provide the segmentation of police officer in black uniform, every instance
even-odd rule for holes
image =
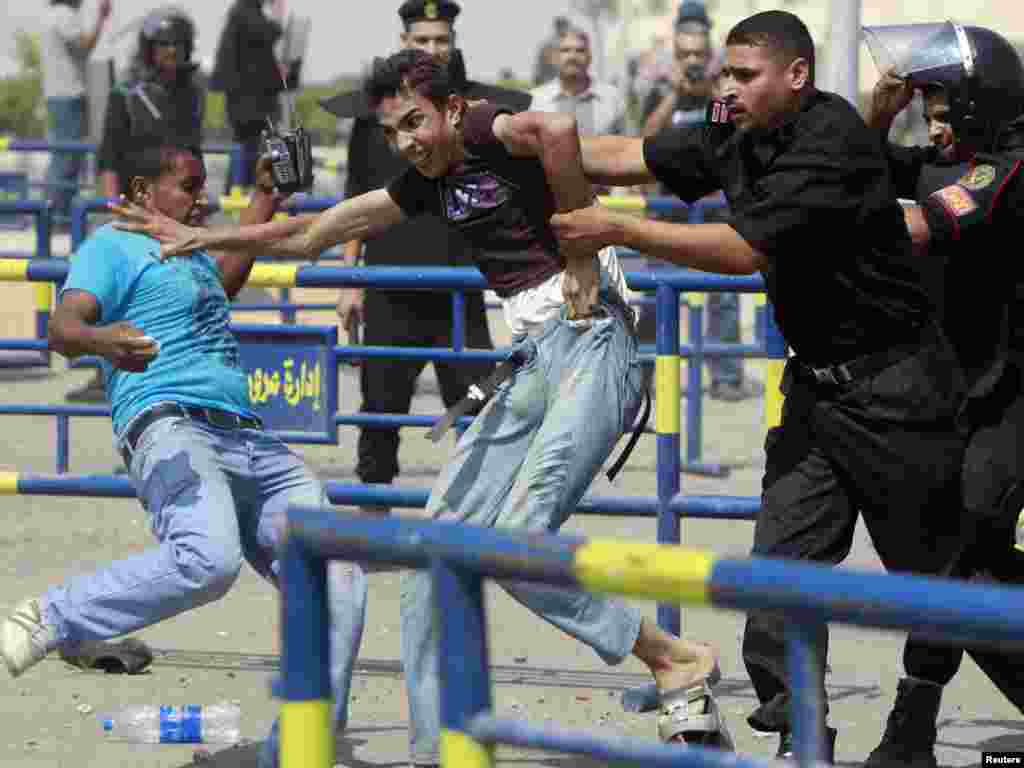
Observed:
[[[339,314],[350,334],[365,320],[364,343],[371,345],[404,346],[451,346],[452,304],[449,293],[345,289],[339,303]],[[450,0],[407,0],[397,11],[404,25],[402,46],[419,49],[448,60],[463,83],[462,93],[469,99],[485,99],[521,110],[528,108],[530,94],[489,86],[467,79],[460,51],[455,46],[454,21],[461,7]],[[407,162],[391,150],[361,90],[337,95],[322,102],[324,108],[340,117],[355,118],[349,144],[345,197],[352,197],[387,185],[407,169]],[[434,216],[425,215],[396,226],[365,244],[364,260],[367,265],[436,266],[472,266],[468,242]],[[362,399],[361,411],[369,413],[408,413],[417,378],[424,367],[424,361],[392,359],[365,359],[360,366]],[[399,472],[398,460],[399,432],[397,428],[363,427],[360,432],[356,473],[365,483],[390,483]],[[488,376],[494,365],[488,362],[434,363],[445,408],[450,408],[464,397],[471,384]],[[468,348],[492,349],[483,292],[465,293],[465,343]],[[353,240],[345,245],[346,262],[356,263],[364,244]],[[369,508],[372,513],[383,514],[386,508]]]
[[[197,65],[191,60],[196,32],[191,18],[176,10],[158,10],[146,17],[139,32],[138,49],[128,78],[116,86],[109,97],[97,163],[104,195],[114,197],[125,192],[124,186],[128,179],[127,164],[131,148],[136,144],[157,137],[174,137],[197,145],[201,144],[205,94],[196,77]]]
[[[196,77],[197,65],[191,61],[196,33],[192,20],[180,10],[157,10],[144,18],[139,34],[137,50],[127,78],[116,85],[109,95],[102,138],[97,155],[97,166],[102,194],[114,198],[125,191],[132,147],[156,137],[172,137],[197,146],[202,143],[202,126],[205,107],[205,94]],[[93,378],[83,386],[70,390],[65,397],[73,402],[106,402],[106,395],[101,371],[97,369]]]
[[[867,29],[875,58],[895,66],[877,85],[869,122],[886,136],[893,119],[910,101],[916,89],[945,101],[953,131],[953,152],[947,160],[932,148],[888,146],[899,195],[921,201],[921,207],[908,210],[908,222],[923,253],[920,261],[934,275],[943,325],[958,354],[968,395],[960,415],[960,426],[970,435],[964,462],[963,491],[968,520],[973,526],[958,557],[950,563],[947,575],[960,578],[980,578],[1015,584],[1024,583],[1024,543],[1014,532],[1024,501],[1024,402],[1021,387],[1024,364],[1024,270],[1016,259],[999,258],[1024,225],[1024,180],[1020,168],[1024,158],[1024,66],[1012,45],[990,29],[949,23]],[[904,650],[904,671],[883,738],[866,762],[866,768],[935,768],[936,724],[943,686],[957,673],[964,650],[928,644],[911,635]],[[1024,711],[1024,654],[968,649],[973,659],[1015,706]],[[892,42],[912,53],[898,63],[884,52],[893,35],[903,38]]]
[[[705,126],[682,126],[642,140],[602,137],[582,141],[584,166],[593,182],[613,184],[661,181],[687,202],[723,188],[733,214],[729,222],[698,225],[644,221],[595,206],[554,217],[553,225],[562,242],[626,245],[682,266],[731,274],[762,273],[781,333],[797,355],[788,359],[781,388],[786,395],[781,424],[768,432],[762,506],[754,531],[753,554],[837,564],[850,553],[858,511],[862,514],[883,563],[890,569],[936,574],[958,549],[964,517],[957,501],[965,441],[954,426],[962,391],[956,358],[935,317],[934,308],[920,276],[882,146],[847,100],[814,87],[814,44],[804,24],[791,13],[770,10],[742,20],[727,35],[721,102],[713,102]],[[747,720],[755,730],[780,733],[779,757],[792,755],[791,684],[785,660],[785,616],[763,611],[749,612],[742,653],[760,704]],[[823,698],[825,654],[815,669]],[[835,731],[829,728],[823,754],[831,756]],[[827,627],[820,625],[821,641],[827,653]]]

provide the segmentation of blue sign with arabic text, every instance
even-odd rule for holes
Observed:
[[[250,401],[255,412],[263,421],[266,429],[289,442],[337,444],[337,364],[334,350],[337,344],[337,328],[332,326],[242,325],[232,325],[232,331],[239,341],[242,367],[247,373]]]

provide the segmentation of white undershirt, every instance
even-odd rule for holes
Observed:
[[[552,276],[542,283],[502,300],[505,319],[514,336],[533,333],[549,319],[560,316],[565,302],[562,292],[563,271]],[[627,302],[632,301],[633,293],[628,287],[614,248],[608,247],[600,251],[597,256],[601,267],[601,290],[607,290],[610,286]],[[637,316],[636,311],[631,309],[633,325],[635,325]],[[590,320],[583,320],[579,323],[587,324]]]

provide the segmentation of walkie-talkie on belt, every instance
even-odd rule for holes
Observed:
[[[293,104],[293,95],[288,93],[286,84],[284,103],[285,115],[284,128],[276,127],[268,116],[268,129],[262,131],[261,136],[260,155],[269,157],[271,162],[271,171],[275,186],[281,194],[286,195],[312,188],[314,178],[310,136],[301,125],[292,128]]]

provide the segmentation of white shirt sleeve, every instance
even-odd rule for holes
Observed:
[[[71,48],[78,48],[80,39],[84,32],[80,14],[68,7],[63,5],[54,7],[53,12],[53,27],[57,35]]]

